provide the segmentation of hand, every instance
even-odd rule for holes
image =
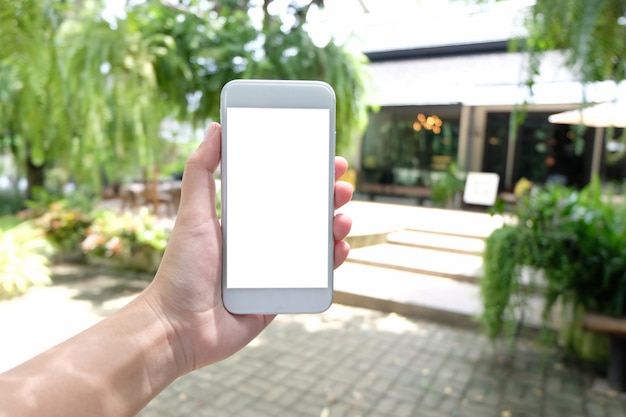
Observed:
[[[233,315],[224,308],[221,296],[221,228],[215,210],[216,187],[213,177],[220,161],[221,149],[221,126],[214,122],[208,129],[204,140],[188,160],[184,172],[180,206],[175,226],[161,264],[154,281],[143,296],[173,335],[172,341],[181,374],[228,357],[248,343],[270,323],[274,317],[270,315]],[[349,245],[343,241],[351,229],[351,218],[338,213],[334,219],[333,227],[335,243],[334,266],[338,267],[348,257]],[[342,158],[336,158],[335,208],[341,207],[352,198],[352,185],[336,180],[347,171],[347,161]]]
[[[221,229],[215,211],[215,186],[213,175],[220,161],[221,127],[217,124],[211,124],[204,141],[190,157],[185,168],[179,214],[166,251],[153,283],[125,307],[81,333],[0,375],[0,416],[26,416],[46,414],[52,416],[84,415],[97,416],[133,416],[171,382],[184,373],[225,358],[244,346],[272,321],[273,316],[263,315],[234,316],[225,310],[221,297]],[[350,247],[343,241],[351,227],[350,217],[338,215],[334,218],[335,266],[341,265],[348,253]],[[352,188],[349,184],[335,181],[335,202],[337,208],[351,200]],[[337,176],[341,176],[348,168],[345,160],[337,158],[335,163]]]

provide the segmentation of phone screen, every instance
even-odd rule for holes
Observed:
[[[329,237],[329,177],[333,171],[330,166],[330,110],[321,108],[280,108],[228,107],[226,111],[228,124],[225,156],[226,168],[227,218],[226,261],[228,268],[226,288],[328,288],[329,257],[328,253]]]

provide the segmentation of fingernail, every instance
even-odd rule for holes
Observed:
[[[209,126],[207,130],[205,135],[204,140],[206,140],[214,134],[218,127],[218,125],[216,122],[212,122]]]

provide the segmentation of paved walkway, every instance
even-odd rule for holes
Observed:
[[[300,416],[305,417],[409,416],[526,417],[625,416],[624,399],[592,392],[592,378],[579,370],[543,354],[538,347],[522,342],[512,360],[506,363],[500,349],[493,349],[485,338],[476,333],[386,314],[335,305],[325,314],[317,316],[282,316],[250,346],[224,362],[180,378],[141,413],[142,417],[173,416]]]
[[[140,413],[140,417],[189,416],[236,416],[241,417],[284,416],[301,417],[413,416],[538,417],[626,416],[626,399],[615,393],[596,389],[597,377],[577,365],[563,362],[530,341],[521,340],[512,359],[503,346],[492,346],[485,337],[475,332],[363,309],[334,305],[326,313],[318,315],[286,315],[278,317],[270,327],[246,348],[225,361],[179,378]],[[61,266],[55,268],[57,285],[36,289],[22,298],[0,302],[0,370],[8,368],[96,322],[124,304],[147,284],[148,279],[95,268]]]
[[[222,362],[179,378],[140,413],[140,417],[189,416],[230,416],[245,417],[282,416],[298,417],[435,416],[509,417],[525,416],[566,417],[626,416],[626,397],[607,390],[598,374],[578,364],[566,362],[529,340],[520,340],[516,352],[511,356],[505,346],[492,346],[484,336],[472,331],[370,310],[334,305],[325,313],[317,315],[283,315],[246,348]],[[11,367],[102,319],[128,301],[147,284],[150,278],[88,267],[60,266],[55,268],[55,286],[35,289],[22,298],[0,302],[0,371]],[[372,219],[383,217],[389,225],[371,224],[356,227],[385,229],[396,224],[403,212],[408,220],[433,225],[441,216],[428,217],[424,212],[395,207],[393,214],[384,215],[383,206],[358,203],[347,208],[355,218],[363,214]],[[448,213],[441,227],[449,226],[451,217],[474,228],[478,223],[494,221],[485,217]]]

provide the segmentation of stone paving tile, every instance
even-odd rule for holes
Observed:
[[[510,361],[507,351],[492,346],[481,334],[389,314],[335,305],[323,315],[279,316],[272,325],[249,346],[225,361],[181,377],[142,411],[139,417],[181,416],[231,416],[359,417],[448,416],[471,417],[599,417],[626,416],[626,396],[593,391],[592,387],[595,376],[546,354],[546,350],[522,339]]]
[[[479,333],[369,310],[335,305],[324,314],[279,316],[271,326],[247,347],[225,361],[181,377],[158,396],[140,413],[140,417],[234,416],[243,417],[281,416],[300,417],[398,417],[411,416],[432,417],[450,416],[467,417],[626,417],[626,394],[618,395],[602,388],[602,380],[584,368],[561,360],[528,339],[520,339],[515,353],[490,343]],[[119,288],[119,280],[97,270],[90,279],[82,278],[75,286],[69,278],[59,285],[38,291],[16,300],[0,303],[0,312],[5,317],[26,317],[28,312],[42,311],[43,300],[51,316],[49,321],[42,321],[40,312],[26,323],[38,338],[23,338],[23,327],[5,325],[3,336],[20,343],[1,347],[0,364],[7,366],[23,357],[19,350],[29,346],[41,350],[58,338],[60,330],[73,331],[103,317],[128,300],[106,289]],[[63,329],[45,332],[50,323],[62,324]],[[128,291],[138,291],[140,284]],[[105,290],[101,296],[98,287]]]

